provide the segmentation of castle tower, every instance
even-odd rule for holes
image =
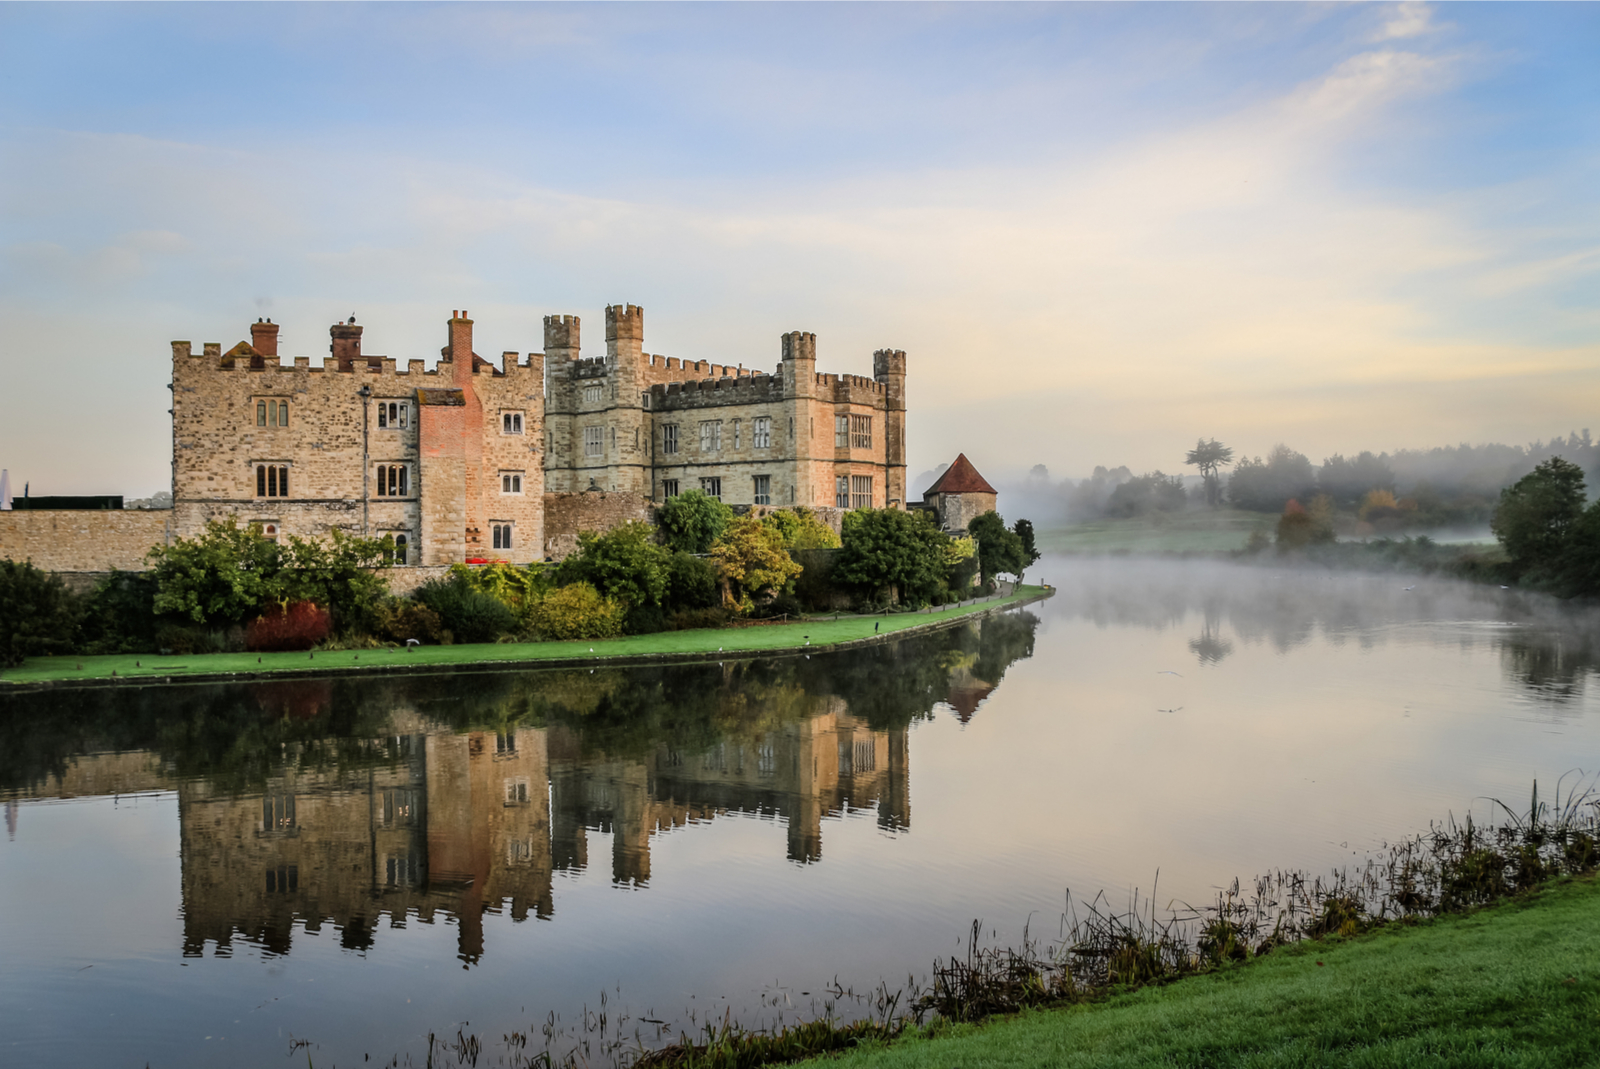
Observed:
[[[907,507],[906,488],[905,422],[906,412],[905,385],[906,371],[906,355],[904,351],[884,349],[874,352],[874,379],[885,386],[887,401],[886,405],[884,434],[886,475],[885,502],[888,507],[903,508]]]
[[[810,506],[826,503],[819,496],[823,489],[817,464],[820,457],[816,449],[816,421],[819,417],[816,365],[816,339],[814,333],[795,331],[781,335],[782,359],[780,368],[786,409],[788,414],[787,440],[791,444],[794,469],[793,501],[786,503]]]
[[[644,411],[643,307],[626,304],[606,307],[606,379],[604,393],[607,409],[603,450],[607,471],[597,482],[601,489],[644,494],[651,494],[651,429]]]

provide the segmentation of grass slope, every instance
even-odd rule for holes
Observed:
[[[941,623],[1038,597],[1046,591],[1042,586],[1022,586],[1009,597],[931,612],[819,619],[751,627],[681,631],[598,640],[412,647],[409,651],[378,649],[350,651],[214,654],[160,656],[147,654],[86,657],[66,656],[30,658],[18,667],[0,671],[0,681],[18,683],[118,678],[132,681],[224,673],[321,672],[367,667],[480,664],[490,662],[530,662],[695,655],[724,651],[732,654],[791,649],[807,645],[819,649],[835,644]]]
[[[1055,552],[1086,553],[1216,552],[1242,549],[1253,530],[1264,529],[1269,535],[1275,530],[1276,516],[1224,507],[1216,510],[1203,509],[1122,519],[1108,519],[1043,530],[1037,533],[1038,548]]]
[[[843,1069],[909,1069],[925,1067],[1228,1067],[1247,1069],[1312,1066],[1363,1067],[1567,1067],[1600,1065],[1600,881],[1559,881],[1534,895],[1466,915],[1448,916],[1414,926],[1393,926],[1358,938],[1301,944],[1222,972],[1118,996],[1102,1003],[1033,1012],[932,1038],[915,1037],[884,1048],[856,1050],[834,1064]]]

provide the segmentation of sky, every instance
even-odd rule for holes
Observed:
[[[146,495],[168,488],[170,341],[236,343],[259,315],[281,323],[280,352],[322,360],[331,324],[356,314],[365,352],[436,360],[452,309],[471,311],[480,355],[541,350],[544,314],[580,314],[590,355],[601,351],[606,304],[643,305],[647,352],[772,369],[786,330],[816,332],[820,370],[869,375],[874,348],[907,350],[911,472],[966,454],[996,481],[1045,463],[1054,477],[1087,475],[1096,464],[1175,472],[1198,437],[1217,438],[1249,457],[1281,441],[1309,455],[1543,438],[1600,421],[1600,17],[1598,4],[762,4],[758,5],[4,4],[0,5],[0,458],[17,492]]]

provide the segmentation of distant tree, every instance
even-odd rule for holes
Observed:
[[[724,604],[741,612],[751,612],[759,600],[770,598],[784,591],[802,570],[785,549],[781,532],[775,527],[751,517],[736,517],[710,549],[710,556],[717,564],[724,591]]]
[[[1110,495],[1105,506],[1106,515],[1117,517],[1129,517],[1157,512],[1180,511],[1186,506],[1187,496],[1180,478],[1157,471],[1128,480],[1117,486]]]
[[[669,499],[656,510],[656,523],[662,542],[673,550],[697,554],[705,554],[727,527],[733,516],[732,510],[719,499],[694,489]]]
[[[1209,440],[1199,439],[1196,448],[1186,453],[1185,464],[1198,467],[1203,480],[1207,504],[1214,508],[1221,504],[1222,488],[1219,472],[1222,466],[1229,464],[1233,458],[1233,450],[1214,439]]]
[[[1336,504],[1348,507],[1354,506],[1371,490],[1394,491],[1396,484],[1395,474],[1390,467],[1386,456],[1376,456],[1369,451],[1364,451],[1349,460],[1339,454],[1326,458],[1317,475],[1317,485],[1320,491],[1330,496]]]
[[[76,600],[59,577],[35,567],[30,561],[19,562],[0,558],[0,666],[14,666],[30,656],[70,652],[78,622]]]
[[[1315,476],[1309,459],[1281,443],[1274,446],[1264,461],[1259,458],[1240,460],[1229,478],[1228,496],[1238,507],[1254,511],[1280,512],[1290,499],[1308,499],[1315,491]]]
[[[1565,552],[1568,534],[1584,511],[1585,488],[1582,468],[1556,456],[1540,464],[1530,473],[1502,492],[1491,522],[1491,528],[1515,565],[1527,569],[1542,569],[1555,564]]]
[[[980,573],[986,587],[998,575],[1003,573],[1015,575],[1019,582],[1029,562],[1025,559],[1023,542],[1018,534],[1006,528],[1003,520],[997,512],[991,510],[972,520],[968,526],[968,534],[977,542]]]
[[[1047,466],[1043,464],[1036,464],[1029,470],[1028,478],[1045,481],[1049,480],[1049,472]]]

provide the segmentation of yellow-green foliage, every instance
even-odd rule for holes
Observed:
[[[620,603],[602,596],[593,586],[585,582],[577,582],[557,589],[534,604],[529,614],[529,623],[541,638],[554,640],[611,637],[621,634],[626,610]]]
[[[944,559],[947,567],[954,567],[962,562],[975,556],[977,552],[977,546],[975,540],[969,537],[950,538],[944,547]]]
[[[782,591],[803,569],[786,552],[782,535],[778,529],[751,517],[736,517],[710,549],[710,556],[716,561],[724,587],[724,603],[743,612],[752,611],[757,597],[767,597]]]
[[[804,549],[837,548],[842,544],[839,535],[810,510],[802,506],[790,509],[783,509],[766,516],[762,522],[780,532],[784,549]]]
[[[549,590],[550,584],[541,564],[533,564],[521,569],[502,560],[487,565],[473,566],[458,563],[450,566],[449,573],[452,579],[463,582],[473,589],[489,594],[509,607],[520,616]]]

